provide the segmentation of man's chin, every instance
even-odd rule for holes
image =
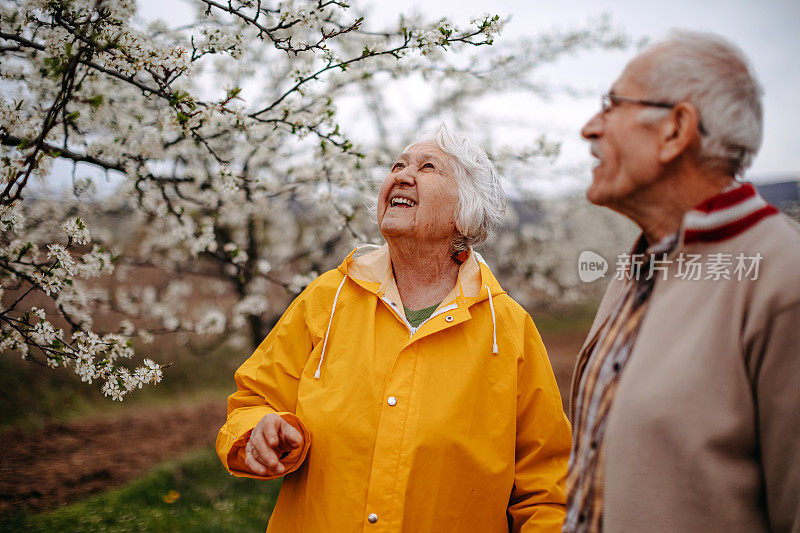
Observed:
[[[600,206],[606,206],[608,201],[607,195],[603,193],[600,187],[597,187],[594,183],[589,186],[586,192],[586,197],[589,202],[595,205]]]

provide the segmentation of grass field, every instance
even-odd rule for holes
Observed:
[[[264,532],[281,483],[277,480],[267,482],[230,476],[225,472],[213,450],[207,448],[162,465],[144,476],[123,487],[47,512],[37,514],[19,513],[0,515],[0,531],[19,531],[73,533],[106,532],[166,532],[177,533],[190,532],[229,533]]]

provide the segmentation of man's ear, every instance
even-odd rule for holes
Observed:
[[[697,110],[690,102],[679,102],[671,111],[669,116],[659,124],[659,132],[661,146],[659,152],[659,163],[668,164],[685,152],[695,142],[699,143],[699,114]]]

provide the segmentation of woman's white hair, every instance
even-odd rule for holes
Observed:
[[[455,223],[458,234],[454,240],[454,251],[459,252],[481,243],[500,225],[506,208],[506,197],[494,165],[486,153],[461,132],[451,130],[443,122],[432,133],[424,136],[421,140],[435,140],[441,149],[453,158],[454,174],[459,194],[459,202],[455,216]]]
[[[762,142],[763,128],[762,90],[743,52],[728,40],[711,33],[673,29],[665,39],[654,44],[650,49],[658,48],[658,53],[652,55],[652,65],[644,79],[638,80],[647,90],[648,99],[673,103],[688,101],[698,109],[702,127],[700,157],[706,166],[739,175],[750,165]],[[645,111],[641,118],[653,120],[664,116],[660,110],[651,109]]]

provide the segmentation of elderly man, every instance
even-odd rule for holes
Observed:
[[[800,531],[800,226],[764,202],[752,185],[735,180],[755,156],[762,138],[761,90],[741,52],[727,41],[710,34],[680,31],[645,50],[631,61],[602,100],[602,109],[581,130],[597,161],[587,199],[626,215],[641,227],[641,237],[611,282],[578,360],[572,386],[574,440],[568,472],[568,508],[564,531],[723,532]]]

